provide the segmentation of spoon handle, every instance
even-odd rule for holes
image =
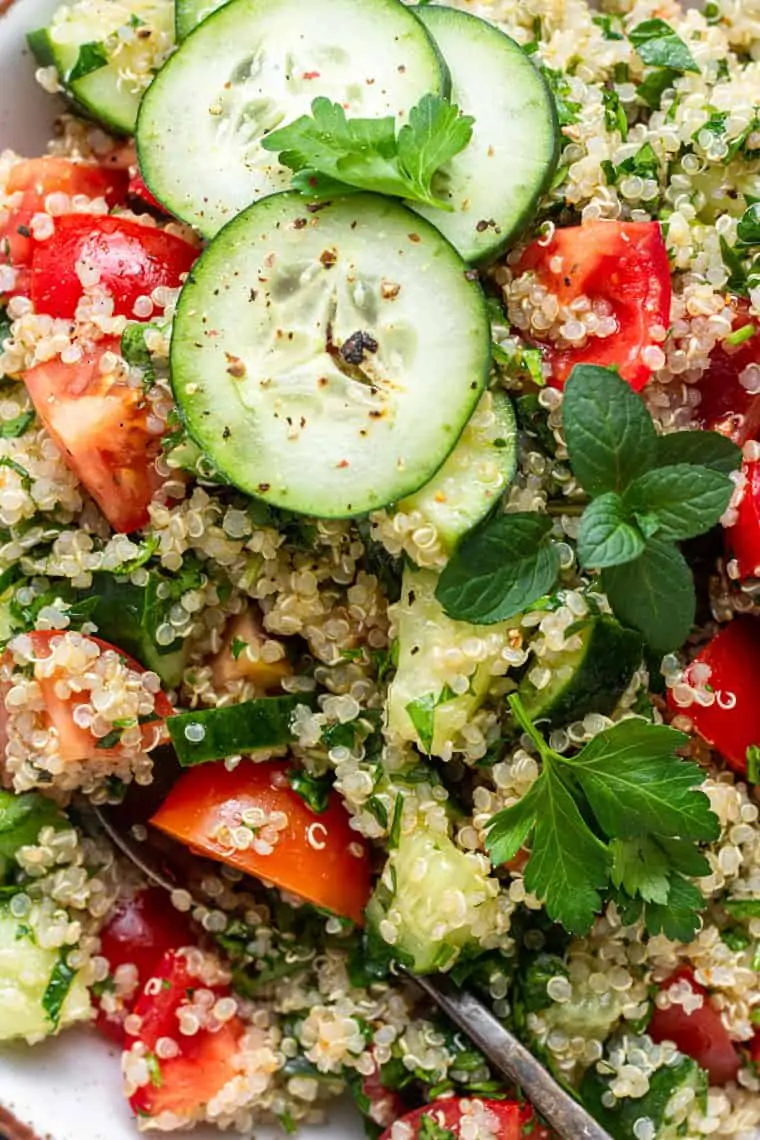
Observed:
[[[530,1101],[563,1140],[611,1140],[610,1136],[587,1111],[560,1086],[543,1066],[496,1018],[477,998],[465,991],[457,991],[428,977],[414,977],[414,981],[480,1049],[494,1067],[520,1087]]]

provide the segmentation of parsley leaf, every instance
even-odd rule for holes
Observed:
[[[65,77],[67,85],[100,69],[108,65],[109,59],[103,43],[99,42],[88,42],[80,45],[76,61]]]
[[[704,467],[687,464],[678,464],[673,466],[660,467],[641,474],[626,490],[623,501],[627,509],[634,514],[655,514],[657,524],[656,533],[661,539],[682,540],[702,534],[716,525],[729,503],[734,485],[727,475]]]
[[[578,557],[581,565],[598,569],[631,561],[639,556],[645,548],[645,538],[626,512],[624,500],[614,492],[608,492],[593,500],[583,513],[580,524],[577,543]]]
[[[604,569],[602,573],[602,584],[615,614],[621,622],[641,631],[651,648],[664,653],[680,647],[689,635],[695,619],[696,597],[691,571],[677,547],[658,539],[650,539],[643,554],[632,562]]]
[[[12,439],[19,438],[31,427],[35,420],[35,413],[32,409],[10,420],[4,421],[0,421],[0,439]]]
[[[575,367],[565,387],[562,411],[565,437],[574,473],[585,490],[592,495],[599,495],[609,491],[621,492],[635,478],[651,467],[656,451],[656,433],[650,416],[643,401],[617,373],[605,368],[584,365]]]
[[[409,112],[409,120],[396,135],[396,123],[393,115],[382,118],[348,118],[342,106],[322,96],[311,103],[311,113],[267,135],[262,141],[264,148],[278,153],[280,162],[295,172],[294,187],[307,197],[320,198],[328,194],[368,190],[451,211],[452,206],[435,194],[431,183],[437,171],[468,145],[472,135],[473,118],[460,114],[459,108],[440,96],[428,94]]]
[[[329,805],[333,783],[332,772],[319,776],[312,775],[305,769],[290,769],[287,773],[288,780],[291,787],[315,813],[320,814],[326,811]]]
[[[750,246],[760,245],[760,202],[754,202],[745,212],[739,222],[737,228],[737,239],[740,244]]]
[[[659,110],[663,95],[666,90],[673,88],[674,84],[680,73],[670,68],[660,68],[652,71],[638,86],[636,92],[640,99],[653,110]]]
[[[601,907],[605,891],[611,889],[626,922],[635,920],[644,912],[649,931],[695,931],[704,901],[699,890],[683,877],[708,875],[711,868],[695,844],[716,838],[721,828],[706,796],[697,787],[703,777],[700,768],[674,754],[687,738],[673,729],[631,718],[596,736],[575,757],[554,753],[529,719],[518,696],[508,698],[516,721],[537,746],[543,767],[539,778],[517,803],[495,814],[487,825],[486,847],[495,865],[511,860],[526,843],[531,847],[524,875],[526,888],[544,899],[548,916],[574,934],[587,933]]]
[[[76,971],[68,965],[66,960],[73,947],[70,946],[63,946],[60,951],[60,956],[53,969],[43,996],[41,1003],[47,1017],[53,1026],[57,1029],[64,1005],[72,983],[76,975]]]
[[[644,63],[652,66],[670,69],[679,72],[699,72],[700,69],[696,63],[687,45],[667,22],[658,18],[652,18],[639,24],[630,31],[629,38],[631,43]]]
[[[528,512],[495,516],[465,536],[442,572],[436,590],[436,597],[450,617],[479,624],[491,624],[509,619],[522,611],[552,588],[558,576],[560,565],[558,550],[549,540],[552,527],[552,519],[538,513]]]
[[[432,751],[435,729],[435,712],[438,707],[456,696],[447,684],[439,694],[429,693],[415,699],[404,706],[406,710],[422,745],[424,752],[429,755]]]

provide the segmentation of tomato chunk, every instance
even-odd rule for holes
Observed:
[[[656,1006],[647,1032],[657,1044],[665,1040],[673,1042],[681,1052],[691,1057],[708,1073],[712,1084],[721,1085],[735,1078],[740,1066],[740,1057],[723,1024],[719,1012],[709,1002],[707,990],[697,983],[691,970],[687,968],[676,972],[660,986],[661,993],[673,986],[680,988],[689,987],[694,994],[702,997],[704,1004],[688,1013],[683,1004],[673,1003],[666,1010]]]
[[[86,265],[99,272],[99,282],[113,298],[116,315],[133,316],[137,298],[148,296],[159,286],[174,288],[180,285],[182,276],[188,272],[198,255],[197,249],[188,242],[163,230],[120,217],[97,217],[85,215],[72,215],[57,219],[54,236],[45,241],[36,243],[32,260],[32,299],[37,312],[64,318],[73,317],[84,290],[77,272],[77,263]]]
[[[188,969],[187,958],[171,949],[159,960],[150,980],[157,979],[159,984],[145,987],[133,1011],[141,1024],[136,1039],[143,1047],[149,1059],[149,1082],[133,1090],[128,1099],[136,1115],[154,1117],[169,1111],[185,1122],[193,1122],[200,1110],[243,1068],[236,1061],[245,1027],[237,1015],[223,1022],[214,1021],[214,1028],[202,1026],[192,1035],[182,1034],[178,1015],[181,1006],[188,1004],[197,989],[207,989],[218,998],[229,996],[229,989],[221,986],[208,987]],[[160,1059],[155,1053],[160,1037],[175,1041],[178,1048],[176,1056]],[[126,1045],[134,1044],[133,1036],[127,1034]]]
[[[64,158],[48,156],[16,162],[10,171],[5,191],[10,195],[21,192],[23,196],[21,203],[11,214],[4,226],[0,226],[0,249],[4,237],[7,242],[7,259],[13,266],[25,266],[31,263],[33,243],[26,231],[35,213],[44,212],[46,195],[57,192],[70,196],[83,195],[89,198],[104,197],[109,206],[123,203],[126,197],[128,178],[127,171],[103,167],[90,162],[77,162]]]
[[[152,209],[166,215],[166,210],[158,200],[156,199],[139,173],[134,173],[129,180],[128,192],[129,196],[135,198]]]
[[[462,1127],[465,1122],[482,1120],[500,1140],[522,1140],[527,1135],[536,1140],[548,1140],[549,1133],[536,1123],[531,1107],[517,1102],[458,1097],[440,1098],[431,1104],[410,1112],[401,1118],[411,1129],[410,1140],[414,1140],[418,1137],[430,1135],[431,1124],[451,1133],[457,1138],[471,1133],[463,1133]],[[381,1135],[381,1140],[391,1140],[393,1130],[389,1128]],[[431,1122],[423,1132],[423,1122],[427,1120]],[[532,1124],[529,1133],[524,1127]]]
[[[760,460],[743,464],[743,471],[745,482],[737,510],[736,523],[725,531],[725,543],[728,556],[736,560],[739,580],[760,576]]]
[[[734,770],[743,775],[747,772],[747,749],[752,745],[760,745],[760,702],[757,697],[757,678],[760,674],[760,620],[750,617],[739,617],[721,629],[687,668],[684,680],[696,689],[705,689],[708,685],[714,696],[713,702],[706,706],[695,700],[685,707],[677,703],[670,689],[668,696],[670,708],[687,716],[700,736],[720,753]],[[703,665],[710,671],[705,680]]]
[[[651,377],[651,370],[641,357],[646,349],[662,340],[662,334],[653,335],[655,328],[668,329],[672,291],[669,262],[660,226],[657,222],[635,223],[595,221],[576,227],[557,228],[551,241],[545,245],[535,241],[528,247],[518,265],[518,272],[534,270],[539,281],[565,306],[585,296],[591,302],[605,302],[608,316],[615,319],[617,330],[605,337],[590,335],[583,346],[566,347],[532,333],[533,338],[544,346],[546,359],[551,363],[553,386],[562,387],[577,364],[589,364],[618,368],[624,379],[638,392]]]
[[[132,1008],[143,987],[166,952],[195,944],[196,939],[189,918],[172,905],[165,890],[155,887],[150,887],[118,901],[100,935],[101,945],[100,953],[109,960],[111,975],[122,965],[133,965],[137,971],[137,985],[133,996],[125,1001],[117,1012],[106,1012],[101,1005],[96,1023],[99,1029],[121,1045],[124,1036],[123,1019]]]
[[[207,857],[221,861],[272,883],[336,914],[363,923],[363,911],[370,895],[370,860],[365,842],[349,825],[349,817],[335,792],[326,811],[317,815],[291,787],[286,776],[288,764],[280,762],[254,763],[246,760],[229,772],[223,763],[205,764],[184,772],[150,822],[163,831]],[[242,850],[232,845],[231,830],[245,826],[244,813],[258,808],[269,822],[275,812],[274,822],[257,829],[272,851],[257,851],[251,845]]]
[[[25,383],[38,414],[69,465],[98,504],[114,530],[125,533],[141,528],[149,522],[148,505],[163,480],[154,467],[160,449],[160,436],[149,430],[150,403],[144,393],[109,372],[103,373],[100,368],[102,357],[108,351],[118,352],[118,342],[108,338],[76,363],[68,364],[56,359],[34,366],[25,374]]]
[[[76,696],[63,699],[56,692],[56,684],[59,678],[55,672],[49,676],[40,675],[40,671],[35,665],[35,675],[45,707],[45,718],[50,726],[56,729],[58,736],[58,754],[65,763],[95,758],[106,759],[120,754],[120,747],[110,748],[99,747],[99,742],[90,731],[79,726],[74,719],[74,711],[78,703]],[[159,720],[143,726],[143,737],[147,745],[153,745],[156,730],[164,719],[175,711],[164,693],[160,691],[156,694],[155,710]],[[60,631],[33,631],[29,633],[35,657],[45,659],[51,655],[53,639],[62,637]],[[146,672],[139,664],[116,647],[98,638],[87,635],[89,640],[95,642],[102,652],[115,652],[136,673]],[[12,651],[9,647],[6,651],[6,661]],[[4,708],[4,703],[0,700],[0,707]]]
[[[750,365],[760,365],[760,328],[750,316],[745,301],[736,305],[737,312],[733,333],[741,332],[744,328],[754,330],[750,338],[735,346],[724,340],[712,352],[708,366],[697,385],[701,400],[696,410],[697,422],[706,429],[716,431],[730,438],[740,446],[757,436],[760,426],[760,391],[751,393],[741,381]]]

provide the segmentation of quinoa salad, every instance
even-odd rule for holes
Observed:
[[[44,156],[0,151],[0,1052],[87,1024],[120,1047],[125,1114],[141,1132],[183,1130],[205,1122],[249,1136],[274,1123],[287,1135],[329,1119],[331,1100],[348,1094],[374,1140],[551,1140],[550,1126],[421,993],[412,976],[435,973],[478,995],[616,1140],[759,1140],[760,1120],[760,10],[752,0],[710,0],[698,11],[668,0],[455,0],[449,5],[362,0],[74,0],[28,36],[38,82],[59,102],[55,133]],[[168,893],[109,841],[100,823],[162,788],[131,826],[131,841],[179,870]]]

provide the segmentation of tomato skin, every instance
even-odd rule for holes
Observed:
[[[739,580],[760,576],[760,461],[744,462],[742,470],[745,477],[745,484],[737,510],[737,519],[732,527],[726,528],[724,538],[728,557],[736,560]]]
[[[177,1011],[187,999],[187,992],[201,987],[211,989],[220,997],[229,996],[229,989],[219,986],[207,987],[188,971],[186,958],[170,949],[165,953],[152,972],[152,977],[162,980],[158,992],[148,994],[144,988],[133,1012],[140,1020],[140,1030],[136,1037],[154,1057],[157,1041],[162,1037],[172,1038],[180,1047],[176,1057],[155,1060],[160,1072],[159,1083],[150,1082],[136,1090],[129,1098],[129,1103],[136,1115],[153,1117],[167,1110],[188,1121],[239,1071],[235,1059],[244,1031],[244,1025],[236,1015],[214,1032],[204,1028],[191,1036],[180,1033]],[[132,1043],[131,1035],[126,1034],[127,1047]]]
[[[221,762],[200,765],[183,773],[150,823],[201,854],[236,867],[256,877],[270,881],[316,905],[363,924],[363,911],[370,894],[370,861],[367,847],[357,832],[350,829],[349,816],[335,792],[326,811],[316,815],[290,786],[287,777],[288,764],[277,761],[254,763],[244,759],[231,773]],[[260,855],[251,848],[241,851],[227,846],[212,836],[218,825],[240,826],[242,811],[254,807],[286,813],[289,825],[279,831],[272,855]],[[350,845],[361,855],[350,852]]]
[[[48,194],[59,192],[72,196],[83,195],[90,198],[104,197],[110,207],[125,202],[128,180],[127,173],[122,170],[106,168],[93,163],[82,163],[63,158],[46,156],[16,162],[9,173],[6,189],[7,194],[23,193],[22,203],[11,213],[5,225],[0,227],[0,239],[6,238],[10,246],[8,262],[14,266],[28,266],[31,262],[34,244],[32,239],[19,232],[19,226],[28,228],[35,213],[43,212],[45,199]]]
[[[635,391],[642,389],[651,377],[651,370],[641,360],[643,350],[655,343],[651,335],[652,326],[669,327],[672,289],[668,257],[659,222],[635,223],[594,221],[581,226],[558,228],[547,246],[535,241],[528,247],[517,266],[517,271],[534,270],[539,281],[565,305],[582,296],[605,300],[611,305],[619,330],[607,338],[589,337],[583,347],[558,350],[550,342],[534,337],[544,348],[545,356],[552,366],[552,385],[562,388],[576,364],[590,364],[605,367],[615,366]]]
[[[106,925],[100,932],[101,955],[108,959],[112,975],[120,965],[132,964],[137,968],[138,982],[134,996],[138,995],[160,960],[167,951],[192,945],[197,941],[188,917],[172,906],[166,892],[162,888],[150,887],[117,902]],[[118,1044],[122,1044],[124,1037],[123,1020],[134,1004],[134,999],[125,1002],[124,1008],[116,1014],[107,1014],[101,1007],[96,1023],[98,1028]]]
[[[197,249],[182,239],[157,228],[114,216],[69,215],[57,219],[53,236],[45,241],[36,243],[32,263],[32,300],[37,312],[61,318],[72,318],[85,291],[74,267],[80,259],[100,270],[100,283],[114,298],[114,314],[133,317],[135,303],[139,297],[148,296],[159,286],[174,288],[180,285],[182,276],[189,271],[198,255]]]
[[[374,1123],[384,1128],[388,1128],[397,1120],[403,1116],[405,1109],[404,1101],[398,1092],[383,1086],[380,1068],[375,1061],[375,1069],[371,1074],[363,1076],[361,1084],[362,1093],[369,1103],[369,1108],[366,1112],[366,1117]]]
[[[460,1136],[459,1126],[463,1120],[462,1111],[463,1102],[472,1103],[476,1098],[458,1097],[449,1097],[439,1099],[428,1105],[408,1113],[400,1119],[413,1128],[412,1140],[418,1136],[422,1120],[428,1116],[442,1128],[452,1131],[456,1137]],[[479,1103],[496,1118],[499,1140],[523,1140],[525,1125],[534,1120],[532,1108],[514,1101],[503,1101],[477,1098]],[[549,1134],[540,1126],[536,1124],[528,1134],[536,1140],[548,1140]],[[380,1140],[391,1140],[392,1130],[390,1127],[381,1135]]]
[[[66,461],[95,500],[115,531],[126,533],[143,528],[149,521],[148,505],[163,481],[155,467],[155,459],[160,451],[160,437],[148,430],[149,403],[141,390],[100,371],[99,365],[104,352],[119,352],[119,342],[109,338],[100,342],[77,363],[67,364],[57,358],[37,365],[27,371],[24,381],[38,414]]]
[[[711,671],[708,683],[716,692],[734,695],[736,703],[730,708],[723,708],[716,699],[708,708],[695,702],[685,707],[677,705],[669,689],[668,702],[672,711],[686,716],[691,720],[695,730],[706,742],[717,749],[732,769],[743,776],[747,770],[746,754],[749,745],[760,744],[760,703],[757,698],[757,678],[760,674],[760,619],[742,615],[723,627],[686,669],[686,681],[690,681],[696,664],[707,664]]]
[[[756,331],[752,337],[739,346],[733,346],[724,341],[713,350],[707,369],[698,382],[697,387],[701,397],[695,415],[700,426],[727,436],[740,446],[757,435],[760,430],[760,393],[752,394],[740,383],[740,375],[749,365],[760,364],[760,334]],[[750,316],[746,302],[741,301],[736,304],[736,317],[733,328],[735,332],[755,323]]]
[[[740,1057],[723,1024],[719,1013],[709,1002],[707,991],[695,980],[691,969],[685,968],[678,971],[660,985],[662,991],[677,981],[686,981],[694,992],[703,996],[703,1005],[691,1013],[686,1013],[682,1005],[674,1005],[664,1010],[656,1006],[647,1031],[656,1044],[666,1040],[673,1042],[681,1052],[691,1057],[708,1073],[712,1084],[721,1085],[735,1079],[740,1067]]]
[[[137,199],[143,204],[155,211],[165,215],[166,211],[162,204],[157,200],[150,190],[140,174],[136,172],[131,177],[129,181],[128,190],[129,196]]]
[[[76,698],[62,699],[55,692],[56,676],[41,677],[34,673],[44,702],[47,721],[58,733],[58,752],[64,762],[72,762],[95,758],[108,758],[120,755],[119,748],[98,748],[96,740],[90,732],[78,726],[73,719],[73,711],[77,703]],[[31,631],[29,635],[35,655],[41,659],[49,657],[52,651],[51,640],[62,635],[59,630],[45,631]],[[88,639],[96,643],[102,651],[113,651],[125,659],[130,669],[138,673],[146,672],[139,664],[116,647],[96,637],[88,635]],[[173,706],[164,693],[160,691],[156,694],[155,707],[158,717],[162,720],[174,713]],[[160,727],[160,720],[144,726],[143,731],[145,742],[152,742],[156,728]],[[7,649],[5,658],[10,660],[11,650]],[[0,708],[4,708],[4,703],[0,700]]]

